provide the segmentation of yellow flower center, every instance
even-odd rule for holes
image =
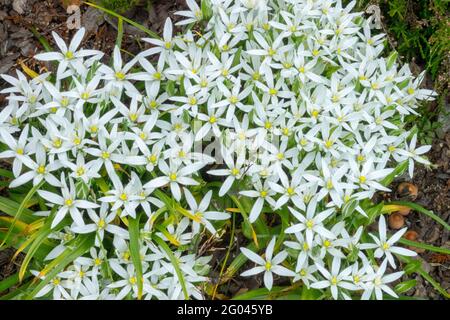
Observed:
[[[331,179],[328,179],[327,183],[326,184],[327,189],[333,189],[333,183]]]
[[[367,178],[364,176],[360,176],[359,178],[359,182],[363,184],[364,183],[366,182]]]
[[[73,144],[75,145],[79,145],[81,143],[81,139],[79,137],[75,136],[73,140]]]
[[[81,95],[81,99],[86,100],[88,100],[90,96],[90,93],[88,92],[83,92]]]
[[[16,148],[16,153],[19,155],[23,155],[24,154],[24,150],[22,148],[18,148],[17,150]]]
[[[173,44],[169,41],[167,41],[164,43],[164,47],[169,50],[170,48],[171,50],[172,45]]]
[[[103,229],[104,228],[106,224],[104,219],[100,219],[98,222],[98,224],[97,224],[100,229]]]
[[[308,229],[312,229],[314,225],[314,221],[310,219],[311,220],[307,220],[306,225],[306,226]]]
[[[273,88],[272,88],[270,89],[269,90],[269,95],[274,96],[278,93],[277,89]]]
[[[157,107],[158,105],[157,101],[153,100],[149,103],[150,108],[154,108],[153,109]]]
[[[60,283],[60,279],[56,278],[52,280],[52,282],[54,286],[58,286]]]
[[[74,55],[72,51],[67,51],[65,55],[66,58],[70,60],[71,59],[73,59]]]
[[[272,125],[272,123],[268,121],[265,122],[265,128],[268,129],[266,130],[271,129]]]
[[[111,156],[110,155],[108,152],[104,151],[103,151],[101,155],[103,159],[107,159]]]
[[[69,104],[69,99],[65,97],[63,98],[62,98],[61,102],[61,106],[63,107],[67,107]]]
[[[301,73],[305,73],[305,68],[302,66],[298,68],[298,71]]]
[[[271,262],[267,261],[265,264],[265,268],[268,272],[270,270],[272,266]]]
[[[306,276],[307,275],[307,271],[305,269],[301,269],[300,274],[302,277]]]
[[[410,88],[412,87],[408,88],[408,89],[407,91],[409,95],[413,95],[415,92],[414,88]]]
[[[94,261],[95,265],[97,265],[97,266],[102,264],[102,260],[100,258],[96,258]]]
[[[60,148],[62,145],[62,140],[58,138],[59,139],[55,139],[53,142],[53,146],[56,148]]]
[[[176,173],[172,173],[169,175],[169,179],[172,181],[175,181],[177,178],[177,174]]]
[[[159,72],[155,72],[153,75],[153,78],[156,80],[161,80],[162,76],[163,75]]]
[[[76,172],[77,176],[81,176],[85,174],[85,168],[83,167],[79,167]]]
[[[239,175],[240,171],[238,168],[234,168],[231,170],[231,174],[234,176],[235,176]]]
[[[391,247],[390,246],[386,241],[384,244],[383,242],[382,249],[386,251],[387,250]]]
[[[260,192],[260,196],[263,198],[264,198],[268,195],[267,191],[264,190]]]
[[[331,242],[329,240],[325,240],[323,243],[323,244],[325,248],[329,248],[331,246]]]
[[[136,277],[131,277],[130,279],[129,277],[129,282],[131,285],[135,285],[137,282],[137,281]]]
[[[188,101],[188,103],[192,106],[197,104],[197,99],[194,97],[190,97]]]
[[[239,100],[237,96],[232,96],[229,98],[229,102],[232,104],[237,104],[235,103],[239,102]]]
[[[307,243],[305,241],[303,244],[303,250],[305,251],[309,251],[309,247]]]
[[[157,156],[155,155],[150,155],[148,158],[149,161],[154,164],[155,163],[157,162]]]
[[[295,192],[295,191],[292,187],[288,187],[286,190],[287,194],[290,196],[294,194]]]
[[[129,117],[132,122],[135,122],[137,120],[138,116],[136,113],[131,113],[130,112]]]
[[[37,172],[40,174],[44,174],[46,170],[45,166],[41,165],[37,168]]]
[[[65,201],[65,205],[70,207],[71,206],[73,205],[73,200],[71,199],[66,199]]]
[[[147,134],[145,132],[141,132],[140,134],[139,132],[139,137],[143,140],[145,140],[147,138]]]
[[[117,72],[116,71],[115,76],[118,80],[124,80],[126,76],[123,72]]]
[[[337,278],[334,276],[333,276],[330,282],[331,282],[332,285],[336,285],[338,282]]]
[[[128,195],[125,193],[121,193],[119,197],[121,199],[119,200],[126,201],[128,200]]]

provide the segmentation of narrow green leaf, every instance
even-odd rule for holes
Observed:
[[[6,236],[3,241],[0,245],[0,248],[2,248],[8,239],[12,232],[14,228],[14,226],[16,222],[21,216],[27,204],[32,197],[43,184],[44,180],[38,184],[33,187],[28,193],[21,203],[19,208],[10,227]]]
[[[411,241],[404,238],[401,238],[398,242],[406,245],[415,247],[420,248],[431,251],[445,254],[450,255],[450,249],[443,248],[437,247],[430,245],[414,241]]]
[[[404,293],[411,289],[415,287],[417,283],[417,280],[413,279],[406,281],[400,283],[395,286],[394,291],[399,294]]]
[[[392,204],[406,206],[416,211],[426,215],[434,220],[443,226],[446,230],[450,231],[450,226],[442,219],[431,211],[426,209],[419,205],[418,204],[406,201],[395,201],[388,204]]]
[[[86,4],[90,6],[100,10],[104,12],[117,18],[120,18],[124,21],[142,31],[147,34],[153,38],[158,39],[160,39],[159,35],[158,35],[144,26],[115,12],[90,2],[83,2]]]
[[[188,292],[186,286],[185,280],[178,262],[171,249],[170,248],[161,238],[154,234],[152,237],[155,242],[164,250],[170,259],[175,270],[178,278],[182,287],[183,292],[185,297],[185,300],[189,300],[189,297]]]
[[[143,292],[143,271],[142,262],[140,254],[140,230],[139,225],[140,215],[137,215],[137,218],[135,219],[132,218],[128,219],[129,224],[128,229],[130,236],[130,253],[133,264],[134,265],[137,279],[138,295],[138,299],[141,300]]]
[[[50,269],[51,271],[46,274],[44,279],[36,286],[26,298],[31,299],[46,285],[64,269],[68,265],[74,261],[74,260],[82,255],[91,248],[94,243],[95,234],[89,234],[85,235],[79,235],[74,242],[72,247],[67,247],[60,256],[51,262],[57,261],[56,265],[55,265]]]

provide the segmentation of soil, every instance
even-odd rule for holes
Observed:
[[[46,39],[51,46],[55,47],[51,33],[56,32],[67,41],[72,37],[76,30],[69,30],[67,24],[68,19],[71,15],[66,12],[65,5],[79,3],[79,0],[0,0],[0,74],[13,74],[15,69],[21,69],[20,62],[39,73],[51,69],[51,66],[38,62],[32,58],[35,53],[44,51],[44,47],[38,39],[37,34]],[[418,187],[419,192],[415,202],[434,212],[444,220],[450,222],[450,132],[444,133],[441,138],[436,138],[432,149],[428,155],[434,165],[430,171],[418,165],[415,171],[414,179],[410,181],[406,178],[401,178],[392,186],[392,190],[396,190],[399,183],[403,181],[409,181]],[[88,31],[81,46],[101,50],[110,56],[115,43],[117,32],[116,19],[102,14],[98,10],[82,5],[81,10],[81,23]],[[173,12],[186,9],[185,0],[153,0],[150,6],[142,5],[125,13],[125,16],[145,26],[156,33],[162,34],[166,17],[170,17],[174,23],[179,19]],[[406,224],[410,230],[416,231],[419,235],[418,240],[431,245],[450,248],[449,233],[427,216],[412,211],[406,218]],[[423,264],[430,275],[439,282],[444,289],[450,292],[450,256],[427,252],[420,253]],[[237,276],[219,288],[217,298],[225,298],[261,286],[263,280],[259,277],[243,278]],[[203,245],[202,249],[212,255],[213,278],[219,275],[223,259],[228,248],[229,235],[218,242],[212,241]],[[139,39],[146,34],[133,27],[126,24],[122,47],[132,56],[149,45]],[[20,257],[15,261],[11,261],[14,249],[0,250],[0,281],[16,272],[20,265]],[[426,280],[417,275],[418,286],[405,294],[419,297],[433,299],[443,299]],[[241,233],[237,233],[237,241],[233,241],[229,263],[239,252],[239,246],[247,241]],[[396,191],[388,196],[395,200],[402,198]],[[0,108],[6,96],[0,95]],[[4,88],[5,83],[0,79],[0,89]],[[12,9],[14,3],[16,10]],[[277,285],[282,284],[276,280]]]

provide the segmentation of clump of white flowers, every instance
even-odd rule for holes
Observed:
[[[57,62],[57,72],[42,74],[30,80],[18,70],[17,78],[2,75],[11,86],[1,92],[9,94],[6,107],[0,113],[0,138],[7,148],[0,157],[14,159],[12,189],[28,183],[39,188],[38,193],[49,210],[39,212],[52,230],[49,237],[58,244],[45,258],[49,264],[77,247],[81,235],[93,235],[90,247],[48,282],[36,295],[64,299],[118,299],[129,298],[160,299],[205,298],[199,286],[208,279],[208,257],[197,257],[194,244],[205,232],[214,234],[230,217],[223,202],[232,198],[249,204],[248,223],[266,222],[279,214],[284,222],[270,234],[256,234],[265,247],[260,249],[262,256],[246,248],[241,252],[257,265],[244,272],[243,277],[264,272],[264,285],[271,290],[275,276],[303,282],[304,286],[329,291],[334,299],[362,297],[382,299],[382,292],[396,296],[388,284],[402,276],[402,271],[387,274],[396,266],[393,255],[415,255],[412,251],[394,245],[405,229],[389,238],[383,217],[379,217],[379,233],[368,237],[361,222],[367,214],[361,202],[371,198],[379,190],[390,191],[382,182],[399,163],[409,163],[409,174],[413,174],[414,162],[429,163],[421,155],[429,150],[429,146],[416,147],[416,136],[405,129],[404,116],[416,113],[415,109],[421,100],[431,100],[435,93],[419,88],[423,74],[414,79],[407,65],[399,68],[393,57],[382,58],[384,35],[372,35],[368,21],[359,13],[351,13],[354,1],[346,7],[334,0],[209,0],[204,11],[194,0],[187,0],[190,10],[177,13],[185,18],[179,25],[204,24],[200,32],[187,28],[183,35],[174,35],[171,19],[167,19],[162,39],[143,39],[153,45],[124,64],[119,47],[114,48],[111,65],[102,62],[103,52],[78,48],[85,33],[81,28],[68,46],[58,35],[53,34],[60,52],[39,53],[35,59]],[[137,220],[140,264],[130,255],[133,223]],[[45,280],[48,271],[32,271]],[[216,142],[215,153],[209,152],[211,141]]]

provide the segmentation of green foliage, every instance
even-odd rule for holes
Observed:
[[[380,6],[383,28],[382,32],[387,33],[389,39],[389,43],[394,47],[390,49],[398,51],[401,60],[405,62],[413,61],[422,68],[426,69],[428,74],[434,82],[434,88],[440,95],[436,103],[426,103],[418,108],[419,115],[409,115],[406,121],[417,126],[420,144],[431,144],[436,137],[436,133],[442,124],[438,122],[438,117],[444,110],[445,98],[448,94],[450,82],[450,1],[446,0],[357,0],[357,9],[363,11],[371,5],[376,5]]]
[[[97,3],[107,9],[117,12],[117,13],[122,14],[127,11],[135,7],[140,1],[138,0],[98,0]]]
[[[364,10],[368,5],[375,4],[380,7],[382,16],[382,21],[385,25],[385,30],[392,39],[396,45],[396,49],[403,58],[408,61],[415,59],[417,64],[423,64],[434,80],[438,75],[444,72],[445,63],[448,63],[450,48],[450,8],[449,1],[442,0],[359,0],[357,2],[359,9]]]

